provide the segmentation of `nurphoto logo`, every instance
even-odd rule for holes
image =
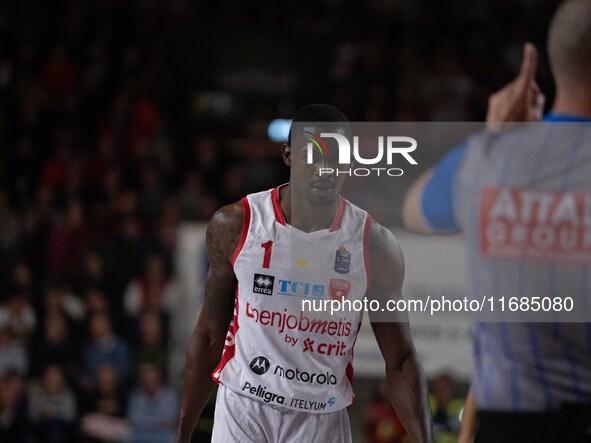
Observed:
[[[372,158],[365,158],[360,155],[359,136],[353,136],[353,150],[347,137],[343,134],[328,132],[322,132],[319,136],[309,131],[304,131],[304,137],[308,140],[307,147],[307,164],[315,164],[314,153],[318,152],[323,160],[329,152],[329,148],[323,138],[331,138],[336,141],[338,148],[338,167],[319,167],[319,176],[332,175],[330,174],[353,176],[386,175],[394,177],[403,175],[404,170],[398,167],[391,167],[394,163],[394,159],[400,156],[408,163],[412,165],[418,164],[411,154],[417,147],[417,142],[413,137],[399,136],[377,136],[377,154]],[[352,160],[351,153],[356,164],[371,166],[379,164],[385,158],[387,167],[351,167]],[[346,165],[344,169],[339,166]]]

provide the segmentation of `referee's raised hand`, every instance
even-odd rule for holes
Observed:
[[[524,47],[523,61],[519,75],[511,82],[498,91],[492,94],[489,99],[487,114],[487,128],[493,130],[498,130],[507,127],[501,123],[518,122],[529,122],[541,120],[545,101],[545,97],[540,90],[535,80],[535,76],[537,67],[537,51],[534,45],[530,43],[526,43]]]

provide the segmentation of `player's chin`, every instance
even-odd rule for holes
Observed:
[[[338,196],[338,189],[335,187],[323,189],[313,187],[309,187],[307,194],[308,201],[314,205],[320,206],[324,206],[333,203]]]

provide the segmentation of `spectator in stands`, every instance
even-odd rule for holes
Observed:
[[[19,260],[14,265],[12,269],[12,278],[10,285],[14,293],[19,293],[25,296],[34,307],[39,306],[40,293],[39,286],[36,282],[30,265],[25,260]]]
[[[47,367],[56,365],[62,368],[67,378],[72,381],[77,371],[77,351],[71,331],[63,314],[58,311],[48,313],[44,319],[43,326],[43,334],[39,343],[35,348],[30,373],[33,376],[41,376]]]
[[[125,311],[129,316],[134,317],[144,311],[154,311],[162,313],[168,313],[174,302],[176,293],[176,288],[167,271],[166,264],[162,255],[156,253],[150,255],[146,260],[144,267],[144,272],[142,276],[130,282],[124,294],[124,305]]]
[[[133,351],[133,367],[132,371],[136,380],[139,375],[139,370],[142,365],[146,363],[155,364],[166,381],[168,372],[169,356],[168,348],[165,341],[165,335],[162,329],[161,319],[159,315],[152,311],[147,311],[142,314],[139,320],[139,340]]]
[[[137,193],[132,189],[127,189],[117,194],[114,210],[115,225],[103,243],[103,254],[105,262],[105,271],[117,294],[123,293],[129,282],[138,271],[138,266],[141,262],[145,237],[141,222],[136,215],[137,209]]]
[[[22,343],[18,343],[14,338],[14,334],[10,326],[6,325],[0,327],[0,373],[2,372],[13,371],[22,376],[26,375],[29,363],[27,352],[25,347]]]
[[[140,216],[144,219],[151,221],[158,219],[162,209],[162,205],[165,198],[166,192],[162,182],[160,172],[155,164],[150,161],[145,161],[140,167],[139,176],[140,186],[138,208]]]
[[[0,441],[4,443],[22,443],[28,441],[30,424],[29,423],[27,396],[22,377],[15,372],[3,372],[0,369]]]
[[[434,433],[437,441],[455,441],[460,431],[460,414],[464,405],[464,399],[456,397],[456,389],[455,382],[452,376],[446,373],[437,376],[432,382],[430,400],[433,421]]]
[[[115,369],[110,364],[102,364],[99,368],[94,389],[83,396],[81,429],[85,436],[91,437],[93,442],[97,441],[114,442],[130,440],[131,428],[124,418],[127,406],[127,394],[119,382]]]
[[[86,414],[98,414],[121,418],[125,416],[127,403],[126,391],[122,386],[118,378],[117,372],[111,364],[105,363],[99,365],[93,389],[83,396],[82,411]]]
[[[7,259],[15,254],[19,240],[18,218],[11,208],[8,201],[8,195],[5,189],[0,186],[0,258],[6,257]],[[4,273],[8,273],[8,269],[1,269],[10,261],[2,261],[0,272]],[[0,273],[0,280],[3,276]]]
[[[70,292],[64,286],[55,286],[48,290],[45,296],[43,309],[44,317],[51,313],[58,313],[64,316],[66,319],[70,328],[73,328],[77,332],[86,314],[86,307],[84,302],[76,295]]]
[[[67,387],[62,369],[58,366],[53,365],[47,367],[44,372],[40,384],[32,386],[30,397],[30,418],[36,432],[37,440],[41,443],[67,443],[72,441],[73,425],[76,418],[76,401],[73,392]]]
[[[36,323],[36,317],[32,307],[26,295],[17,292],[11,294],[6,301],[0,308],[0,327],[10,327],[13,333],[13,338],[16,343],[27,344],[35,331]]]
[[[65,219],[62,226],[56,225],[53,230],[50,239],[49,266],[54,275],[60,278],[71,280],[86,248],[89,244],[91,240],[91,233],[87,223],[83,204],[79,201],[71,201],[68,205]]]
[[[182,218],[188,220],[196,220],[199,215],[199,208],[204,195],[205,189],[203,177],[198,171],[193,169],[187,172],[184,177],[183,187],[180,193],[179,199]]]
[[[101,253],[95,249],[91,249],[85,253],[83,260],[82,268],[78,276],[74,287],[76,292],[79,294],[85,294],[88,289],[97,289],[104,293],[109,300],[114,300],[116,297],[112,285],[106,275],[104,259]]]
[[[121,332],[125,329],[120,306],[120,302],[110,300],[102,291],[96,288],[88,288],[84,294],[84,299],[86,307],[86,317],[90,318],[95,314],[104,314],[109,318],[114,331]]]
[[[91,389],[94,385],[100,365],[104,363],[110,363],[115,369],[119,380],[127,380],[129,365],[129,358],[127,345],[122,339],[114,335],[109,318],[104,314],[97,313],[90,318],[89,325],[90,339],[83,348],[82,359],[84,375],[83,376],[83,388]]]
[[[177,233],[180,215],[179,214],[179,207],[175,198],[170,197],[164,200],[161,213],[156,230],[156,235],[158,243],[161,248],[164,255],[170,257],[174,254],[177,243]]]
[[[140,366],[140,383],[130,396],[127,417],[133,429],[133,441],[145,443],[166,443],[174,440],[179,400],[177,392],[163,383],[162,375],[156,365],[147,363]]]

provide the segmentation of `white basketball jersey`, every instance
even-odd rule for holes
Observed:
[[[243,198],[245,218],[242,236],[233,257],[233,264],[238,283],[236,294],[234,317],[229,329],[221,361],[212,375],[215,380],[235,392],[272,405],[315,413],[326,413],[340,410],[353,402],[353,349],[362,318],[362,312],[342,311],[332,316],[325,310],[319,310],[324,300],[362,300],[370,282],[368,239],[371,220],[367,213],[341,198],[336,216],[330,228],[306,233],[286,224],[279,202],[279,187]]]

